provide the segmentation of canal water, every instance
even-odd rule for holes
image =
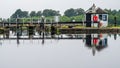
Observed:
[[[118,34],[87,34],[89,35],[84,34],[82,35],[78,35],[76,36],[81,38],[79,39],[46,39],[44,40],[44,44],[42,44],[42,40],[40,39],[33,39],[27,40],[29,39],[23,39],[19,40],[19,44],[16,43],[18,42],[14,39],[0,39],[0,68],[120,68],[120,35]],[[73,35],[72,38],[74,37]],[[65,37],[67,37],[66,35]]]

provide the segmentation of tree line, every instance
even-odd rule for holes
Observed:
[[[42,16],[43,16],[47,17],[45,18],[49,20],[52,19],[54,19],[54,16],[60,16],[60,21],[63,22],[79,21],[80,21],[84,20],[84,16],[85,10],[81,8],[73,9],[75,8],[71,8],[66,10],[65,11],[63,15],[60,14],[60,11],[51,9],[46,9],[42,11],[30,11],[32,12],[24,11],[20,10],[22,9],[18,9],[9,17],[12,18],[17,18],[18,15],[19,17],[20,18],[38,18]],[[109,16],[109,24],[114,24],[114,17],[118,18],[117,19],[117,24],[119,24],[120,26],[120,9],[118,10],[104,9],[104,10],[108,12]],[[14,20],[13,20],[11,21],[16,21]]]
[[[19,18],[31,18],[35,19],[36,18],[40,18],[41,16],[45,16],[45,17],[50,23],[51,18],[53,21],[54,17],[55,16],[59,16],[60,17],[60,21],[63,22],[69,22],[74,20],[77,21],[81,21],[83,19],[84,11],[85,13],[84,9],[80,8],[76,9],[70,8],[71,9],[67,9],[64,13],[64,15],[62,15],[61,16],[60,11],[55,10],[51,9],[46,9],[42,11],[30,11],[32,12],[24,11],[20,10],[22,9],[18,9],[9,17],[13,20],[10,21],[15,22],[15,17],[16,19],[18,15]]]
[[[17,18],[17,14],[19,17],[19,18],[23,18],[32,17],[38,17],[43,16],[47,17],[54,16],[61,16],[60,11],[50,9],[46,9],[42,11],[36,11],[38,12],[34,11],[31,11],[30,13],[27,11],[22,11],[21,9],[18,9],[15,11],[16,12],[11,15],[11,18]],[[70,17],[74,16],[78,16],[81,15],[85,12],[84,9],[80,8],[76,9],[70,8],[71,9],[67,9],[64,13],[64,16]]]
[[[38,12],[34,11],[31,11],[30,13],[27,11],[22,11],[21,9],[18,9],[15,11],[16,12],[11,15],[11,18],[17,18],[18,15],[20,17],[18,18],[23,18],[34,17],[38,17],[42,16],[42,15],[46,17],[53,16],[60,15],[59,12],[59,11],[54,10],[50,9],[46,9],[42,12],[43,11],[36,11]]]

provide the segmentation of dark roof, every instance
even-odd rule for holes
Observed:
[[[108,13],[100,8],[97,8],[96,13],[101,14],[106,14]]]
[[[87,13],[89,13],[94,14],[92,13],[99,14],[107,14],[107,12],[102,9],[98,7],[97,9],[94,3],[93,6],[89,8],[86,12]]]
[[[94,3],[93,6],[89,8],[86,12],[87,13],[95,13],[95,12],[96,7]]]

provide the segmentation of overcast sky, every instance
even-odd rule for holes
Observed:
[[[47,9],[52,9],[59,10],[62,14],[66,9],[71,8],[82,8],[86,10],[87,9],[92,6],[93,3],[95,3],[97,7],[100,7],[104,9],[104,8],[108,8],[109,10],[109,8],[114,9],[120,9],[120,0],[0,0],[0,17],[5,18],[11,17],[9,16],[12,15],[16,10],[17,9],[21,9],[25,11],[30,11],[35,10],[35,11]]]

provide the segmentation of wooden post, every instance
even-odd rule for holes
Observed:
[[[114,18],[114,26],[116,27],[117,26],[116,15]]]
[[[19,24],[18,26],[19,22],[19,18],[17,14],[16,24],[16,28],[17,36],[17,44],[19,44]]]
[[[45,21],[44,22],[44,17],[42,17],[41,24],[42,36],[42,44],[44,44],[44,33],[45,29],[44,25]]]

